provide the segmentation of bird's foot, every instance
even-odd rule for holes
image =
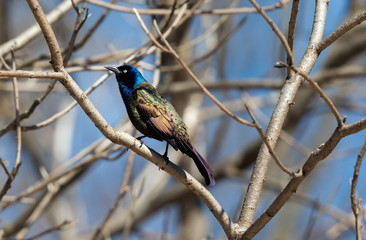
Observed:
[[[167,155],[165,154],[164,153],[163,157],[165,165],[165,166],[159,167],[159,170],[164,170],[165,167],[166,166],[169,164],[169,159]]]
[[[142,136],[141,136],[135,139],[137,139],[140,143],[140,147],[139,145],[140,149],[144,143],[144,141],[142,139],[148,136],[144,135]]]

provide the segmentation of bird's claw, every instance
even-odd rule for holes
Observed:
[[[144,143],[142,139],[146,137],[146,135],[142,135],[144,136],[141,136],[137,138],[136,138],[140,143],[140,149]]]
[[[137,140],[141,143],[140,144],[139,148],[141,148],[144,143],[144,141],[140,139]]]

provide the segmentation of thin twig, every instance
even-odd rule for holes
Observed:
[[[25,71],[21,70],[13,71],[4,71],[0,70],[0,80],[2,79],[6,79],[11,77],[26,78],[37,78],[56,79],[62,79],[65,77],[63,73],[57,72],[51,72],[31,71]]]
[[[19,102],[19,93],[17,77],[13,77],[14,98],[15,108],[16,131],[17,147],[16,157],[14,169],[16,168],[16,165],[20,165],[22,163],[20,162],[21,156],[21,145],[22,147],[21,140],[21,130],[19,112],[19,107],[20,109]],[[12,59],[12,67],[13,71],[16,71],[15,58],[14,53],[15,52],[11,51]],[[15,178],[15,175],[13,175],[13,178]]]
[[[179,46],[177,47],[177,51],[180,52],[188,50],[197,45],[201,42],[206,39],[214,32],[224,23],[230,18],[230,15],[223,15],[209,28],[202,34],[191,40],[189,42],[183,43]],[[237,3],[239,1],[235,0],[237,1],[233,1],[229,4],[228,8],[234,7]]]
[[[272,20],[265,12],[255,0],[249,0],[252,4],[263,17],[271,27],[272,29],[278,37],[285,49],[287,53],[287,57],[289,62],[289,65],[293,65],[295,63],[291,47],[290,46],[288,43],[286,38],[277,26]]]
[[[8,176],[8,178],[0,193],[0,201],[11,187],[11,185],[15,178],[22,163],[21,160],[21,147],[22,147],[20,122],[19,109],[19,97],[18,82],[16,77],[13,77],[13,88],[14,94],[15,116],[15,120],[16,134],[17,144],[16,157],[12,172],[11,171],[10,175],[6,167],[1,160],[1,164],[3,167]],[[15,58],[14,53],[15,52],[11,51],[12,59],[12,67],[13,71],[16,71]]]
[[[365,142],[359,154],[358,153],[357,161],[354,168],[354,172],[352,180],[351,189],[351,206],[355,219],[356,240],[362,240],[362,231],[361,214],[360,216],[361,210],[361,203],[362,199],[361,198],[357,199],[357,185],[361,164],[362,163],[366,150],[366,142]]]
[[[133,151],[131,151],[128,159],[128,163],[126,169],[123,182],[119,191],[119,194],[114,204],[110,210],[102,223],[97,229],[94,233],[91,239],[93,240],[97,240],[99,236],[103,233],[108,222],[116,211],[120,203],[129,189],[129,181],[131,173],[134,158],[135,154]],[[135,136],[136,138],[138,134],[136,130]]]
[[[4,170],[6,174],[8,177],[8,178],[13,179],[12,174],[10,173],[2,159],[0,157],[0,164]]]
[[[14,51],[23,47],[35,38],[41,33],[41,31],[38,24],[34,23],[33,25],[16,37],[0,45],[0,55],[3,56],[8,53],[13,49]],[[47,21],[51,24],[55,23],[57,21],[63,16],[66,14],[72,9],[72,5],[71,1],[62,1],[54,10],[48,13],[46,17]],[[78,3],[82,0],[75,0],[76,2],[77,3]]]
[[[253,221],[260,198],[264,182],[271,156],[265,144],[262,144],[258,154],[256,160],[242,206],[239,218],[238,225],[245,230],[252,225]],[[286,118],[303,79],[302,77],[296,75],[284,83],[279,96],[266,131],[266,137],[273,148],[276,146],[278,140]],[[305,72],[309,73],[313,67],[319,55],[316,52],[313,47],[316,44],[321,41],[324,32],[326,15],[328,7],[328,0],[317,0],[316,4],[311,36],[306,50],[299,64],[299,68]],[[292,178],[296,180],[300,178]]]
[[[74,2],[74,0],[72,0],[72,2],[74,6],[74,8],[77,13],[77,19],[75,23],[73,33],[69,41],[69,42],[65,57],[64,56],[63,64],[66,66],[71,57],[72,54],[74,49],[74,45],[76,40],[76,38],[81,28],[85,22],[89,17],[89,10],[90,9],[86,8],[86,1],[84,1],[82,6],[81,9],[78,8]],[[85,11],[86,9],[86,12],[85,17],[83,17]]]
[[[288,32],[288,44],[293,54],[294,36],[295,30],[297,17],[299,8],[299,4],[300,0],[294,0],[292,4],[291,15],[289,23]],[[287,64],[290,65],[291,65],[291,59],[287,54]],[[288,71],[288,78],[291,78],[292,76],[293,71]]]
[[[110,10],[106,8],[105,10],[99,18],[95,23],[88,31],[81,41],[73,47],[73,49],[74,51],[79,49],[85,45],[85,44],[91,37],[96,30],[101,24],[104,20],[108,14]],[[116,0],[112,0],[111,3],[112,4],[114,4],[118,1]]]
[[[283,62],[279,62],[275,65],[280,67],[283,66],[289,68],[290,68],[307,80],[307,81],[311,87],[313,87],[320,96],[325,102],[328,106],[335,117],[339,126],[343,125],[343,121],[337,109],[330,98],[329,98],[323,90],[319,87],[318,83],[314,82],[307,74],[296,67],[297,66],[291,65],[291,66]]]
[[[32,125],[24,126],[22,127],[22,131],[36,130],[37,129],[48,126],[49,125],[66,114],[74,108],[77,104],[77,102],[75,100],[67,106],[62,110],[45,120],[36,124]],[[107,80],[110,75],[109,73],[107,74],[105,74],[91,86],[85,91],[85,94],[88,95],[94,91],[94,90]]]
[[[319,53],[321,52],[346,33],[350,31],[350,30],[366,20],[366,10],[365,10],[352,19],[344,23],[328,36],[320,42],[317,44],[316,49]]]
[[[290,170],[284,166],[270,145],[267,139],[266,138],[264,133],[262,129],[256,120],[250,109],[247,104],[245,104],[245,108],[246,108],[253,121],[254,125],[255,129],[256,128],[262,139],[266,145],[272,157],[275,161],[279,168],[289,175],[291,177],[298,177],[302,175],[302,172],[300,171],[297,173],[295,173]]]
[[[333,133],[325,143],[320,145],[309,157],[305,163],[302,168],[303,172],[303,175],[297,178],[292,178],[286,186],[266,210],[246,231],[242,239],[251,239],[273,218],[280,210],[283,206],[288,200],[296,191],[299,186],[315,167],[319,162],[329,156],[341,140],[346,136],[353,134],[362,130],[366,128],[366,118],[364,118],[359,121],[355,123],[348,125],[343,125],[335,129]]]
[[[253,127],[255,125],[254,124],[237,116],[234,114],[228,109],[214,96],[210,93],[207,89],[198,79],[185,63],[183,61],[171,46],[169,43],[160,31],[160,30],[155,20],[154,19],[153,24],[157,32],[169,50],[168,53],[172,54],[176,59],[183,67],[190,76],[202,90],[217,106],[229,116],[233,118],[235,120],[242,124]]]
[[[147,28],[145,24],[141,18],[140,14],[138,12],[134,7],[133,10],[142,28],[145,33],[156,46],[166,52],[169,52],[169,50],[162,46],[150,32]]]
[[[71,220],[65,220],[65,221],[58,225],[45,230],[31,237],[23,239],[26,240],[34,240],[38,239],[43,236],[50,233],[57,231],[62,231],[67,230],[72,227],[77,223],[77,220],[69,221]]]
[[[193,14],[198,15],[198,14],[219,15],[234,14],[253,13],[257,13],[257,9],[251,8],[241,7],[243,8],[228,8],[218,9],[204,10],[200,9],[194,10]],[[127,7],[111,4],[102,1],[96,0],[88,0],[89,3],[106,8],[128,13],[133,13],[132,9]],[[168,15],[171,13],[171,9],[139,9],[140,14],[145,15]],[[270,6],[265,6],[261,8],[265,11],[275,10],[279,8],[283,8],[291,0],[283,0],[275,4]]]
[[[38,24],[41,29],[44,36],[46,40],[46,42],[50,51],[51,59],[51,63],[54,70],[54,71],[58,72],[62,72],[63,68],[64,68],[63,64],[63,60],[61,55],[61,51],[56,37],[49,22],[48,22],[45,14],[41,6],[38,1],[39,0],[27,0],[27,2]]]

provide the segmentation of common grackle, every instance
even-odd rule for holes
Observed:
[[[163,98],[152,85],[147,82],[141,74],[135,67],[128,65],[123,65],[118,67],[106,66],[105,68],[114,72],[118,83],[119,89],[130,119],[136,129],[146,136],[162,141],[165,140],[167,144],[164,156],[167,157],[168,143],[176,150],[179,150],[193,159],[198,169],[204,178],[207,185],[215,186],[215,181],[213,176],[213,172],[205,160],[191,144],[185,123],[183,121],[170,102]]]

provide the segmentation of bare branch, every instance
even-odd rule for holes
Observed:
[[[99,236],[103,233],[106,226],[108,222],[117,209],[120,203],[129,189],[129,179],[131,174],[132,166],[135,154],[134,152],[131,152],[129,156],[127,165],[125,173],[123,182],[120,189],[118,196],[114,204],[110,210],[102,223],[97,229],[91,239],[93,240],[97,240]],[[138,137],[136,133],[134,137]]]
[[[259,5],[255,0],[249,0],[256,9],[263,17],[271,27],[272,29],[278,37],[285,49],[287,53],[287,59],[288,57],[290,64],[288,65],[292,65],[295,64],[293,55],[292,50],[286,39],[286,38],[277,26],[272,20]]]
[[[183,67],[190,76],[202,90],[220,109],[232,118],[237,121],[245,125],[250,126],[254,126],[253,124],[239,117],[234,114],[223,105],[216,97],[212,95],[198,79],[185,63],[183,61],[170,45],[169,43],[160,31],[158,26],[155,20],[154,20],[153,24],[154,24],[156,30],[159,34],[161,38],[169,49],[168,53],[172,54],[176,59]]]
[[[255,13],[257,12],[257,10],[253,8],[248,8],[242,7],[244,8],[231,8],[206,10],[202,10],[200,9],[194,10],[193,14],[212,14],[219,15],[232,14]],[[89,3],[109,9],[129,13],[134,13],[132,9],[130,8],[125,7],[107,3],[102,1],[96,0],[88,0]],[[171,9],[138,9],[139,13],[145,15],[168,15],[171,13]],[[263,7],[263,11],[268,11],[275,10],[279,8],[283,8],[290,0],[283,0],[271,6],[267,6]],[[175,11],[174,14],[176,14]]]
[[[8,41],[9,42],[3,43],[0,47],[0,55],[3,56],[11,51],[12,49],[15,50],[22,48],[41,33],[41,29],[40,29],[38,24],[36,23],[29,28],[21,34],[15,38]],[[48,14],[47,15],[47,19],[49,22],[51,24],[57,21],[69,11],[71,10],[72,6],[72,5],[71,1],[62,1],[55,9]],[[75,3],[78,3],[83,0],[75,0]]]
[[[256,120],[250,109],[246,103],[245,106],[254,123],[255,127],[260,135],[262,139],[266,145],[272,157],[275,161],[279,168],[289,175],[291,177],[298,177],[302,175],[301,171],[297,173],[295,173],[290,170],[283,165],[268,142],[262,129]]]
[[[293,178],[291,180],[267,209],[247,230],[244,235],[244,239],[250,239],[256,235],[277,213],[288,200],[296,191],[298,187],[302,182],[310,173],[320,161],[326,158],[334,149],[338,144],[342,138],[346,136],[362,130],[366,129],[366,118],[363,119],[353,124],[348,125],[344,125],[336,128],[332,135],[325,143],[320,145],[309,157],[305,163],[302,168],[303,175],[299,177]]]
[[[338,39],[342,36],[361,23],[366,20],[366,11],[362,12],[352,19],[346,22],[339,27],[332,33],[323,40],[316,45],[316,50],[320,53]]]
[[[310,78],[307,74],[296,67],[294,66],[290,66],[286,64],[283,62],[279,62],[277,63],[281,66],[284,66],[293,70],[297,73],[299,74],[307,80],[311,87],[312,87],[317,91],[321,98],[323,98],[326,103],[335,117],[338,124],[340,127],[343,123],[343,121],[337,109],[331,100],[326,94],[319,86],[319,85]]]
[[[259,199],[266,172],[271,155],[268,151],[268,149],[265,144],[262,144],[252,174],[242,207],[238,223],[245,231],[252,223]],[[272,148],[274,148],[276,144],[289,109],[302,82],[302,77],[298,77],[294,76],[293,78],[286,81],[282,89],[276,106],[271,117],[271,119],[267,129],[266,136]],[[318,0],[316,4],[315,14],[313,24],[313,28],[307,50],[302,58],[299,65],[299,69],[301,69],[305,72],[310,72],[318,56],[318,55],[313,48],[313,45],[321,41],[324,30],[326,15],[328,4],[328,0]]]
[[[360,216],[361,210],[361,203],[362,199],[360,197],[357,201],[357,185],[361,164],[365,154],[366,150],[366,142],[365,142],[359,154],[358,155],[356,164],[354,168],[354,172],[352,180],[351,189],[351,205],[352,209],[355,219],[356,239],[358,240],[362,240],[362,231],[361,214]]]

